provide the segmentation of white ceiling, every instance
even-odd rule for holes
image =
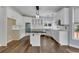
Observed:
[[[25,16],[35,16],[36,14],[36,10],[35,6],[12,6],[13,10],[14,9],[21,14]],[[39,12],[40,16],[52,16],[53,14],[54,13],[60,9],[66,6],[39,6]]]

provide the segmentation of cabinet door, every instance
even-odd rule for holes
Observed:
[[[67,45],[68,43],[68,32],[64,31],[60,31],[59,34],[59,40],[61,45]]]
[[[64,24],[64,10],[63,9],[59,11],[58,14],[58,18],[56,19],[61,20],[61,24]]]
[[[69,9],[68,8],[65,8],[61,9],[61,10],[57,12],[57,20],[61,20],[61,24],[65,24],[68,25],[69,23]]]
[[[41,19],[40,17],[39,19],[33,18],[33,23],[39,25],[41,25],[43,21],[42,17]]]
[[[43,25],[42,24],[42,20],[40,19],[32,19],[32,29],[42,29]]]
[[[30,42],[32,45],[33,46],[40,46],[40,33],[31,33],[30,36]]]

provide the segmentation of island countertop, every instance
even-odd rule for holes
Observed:
[[[44,31],[28,31],[30,32],[26,32],[29,33],[47,33]]]

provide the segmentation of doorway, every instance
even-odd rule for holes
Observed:
[[[30,32],[31,30],[31,24],[29,23],[25,23],[25,32]]]

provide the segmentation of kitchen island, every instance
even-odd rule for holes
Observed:
[[[29,32],[30,34],[30,44],[33,46],[40,46],[40,37],[42,33],[47,33],[43,31],[31,31]]]

